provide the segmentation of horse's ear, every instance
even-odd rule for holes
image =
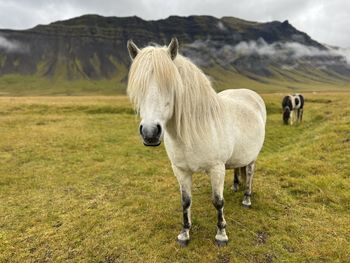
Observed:
[[[135,58],[140,51],[140,50],[132,40],[128,40],[127,45],[128,50],[129,54],[129,55],[132,60],[135,59]]]
[[[168,47],[168,51],[172,60],[174,60],[176,58],[178,51],[178,45],[179,47],[178,41],[176,37],[173,37]]]

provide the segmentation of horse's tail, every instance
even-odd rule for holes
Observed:
[[[303,109],[304,105],[304,97],[300,94],[299,93],[300,104],[301,102],[300,109]]]

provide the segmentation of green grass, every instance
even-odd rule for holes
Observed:
[[[118,95],[125,94],[128,70],[124,65],[122,65],[112,57],[108,59],[116,66],[116,73],[108,79],[101,79],[93,80],[82,74],[82,66],[79,60],[71,61],[68,69],[66,61],[58,63],[55,73],[51,78],[45,77],[47,66],[44,62],[39,64],[35,75],[5,75],[0,77],[0,96],[77,96]],[[261,93],[276,93],[280,92],[291,93],[297,92],[344,91],[350,91],[350,81],[342,76],[332,76],[319,69],[309,67],[302,70],[274,68],[270,68],[273,75],[270,77],[264,77],[251,74],[248,77],[240,73],[233,67],[226,69],[216,66],[208,68],[203,68],[204,72],[209,76],[215,89],[219,91],[230,88],[245,88],[252,89]],[[100,66],[100,62],[94,54],[91,58],[91,64],[98,73]],[[68,80],[68,70],[71,74],[73,79]]]
[[[308,68],[304,71],[296,70],[283,70],[275,68],[270,69],[274,75],[270,77],[264,77],[258,76],[251,74],[249,78],[237,72],[232,67],[230,71],[226,71],[219,67],[213,67],[208,69],[204,69],[205,73],[210,76],[216,90],[222,90],[232,88],[245,88],[252,89],[260,93],[277,93],[282,92],[286,93],[305,92],[350,91],[350,85],[349,81],[343,80],[339,77],[332,77],[319,70]]]
[[[350,93],[306,93],[305,119],[302,125],[291,127],[282,125],[280,110],[281,94],[267,94],[263,96],[267,104],[268,114],[266,143],[258,160],[253,188],[252,209],[244,209],[241,205],[243,189],[236,193],[231,192],[232,172],[227,172],[225,188],[225,214],[230,241],[227,247],[219,248],[213,243],[216,230],[216,212],[212,204],[209,178],[201,173],[194,176],[191,241],[187,248],[180,248],[174,240],[181,228],[181,212],[179,191],[163,146],[156,148],[148,148],[143,146],[138,136],[138,121],[125,97],[1,97],[0,103],[0,262],[349,262],[350,256]]]
[[[111,79],[91,80],[86,79],[66,80],[60,75],[53,77],[52,79],[35,76],[11,75],[8,75],[0,77],[0,96],[74,96],[81,95],[79,96],[92,95],[116,95],[125,94],[126,83],[121,82],[126,80],[121,80],[119,75]]]

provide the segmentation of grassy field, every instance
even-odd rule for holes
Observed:
[[[237,193],[231,192],[232,172],[227,172],[225,190],[225,213],[230,241],[227,247],[219,248],[213,243],[216,230],[216,211],[211,203],[211,190],[208,176],[199,173],[194,177],[191,242],[187,248],[180,248],[175,240],[180,229],[182,218],[178,186],[163,147],[149,148],[143,146],[138,136],[138,121],[125,97],[0,97],[0,262],[350,262],[350,93],[306,93],[305,122],[300,126],[288,127],[282,125],[280,110],[281,94],[263,94],[268,110],[267,136],[263,151],[258,160],[254,183],[251,210],[241,207],[242,189]]]
[[[234,71],[225,71],[218,67],[213,68],[205,69],[205,73],[209,76],[215,89],[219,91],[230,88],[244,88],[253,89],[260,93],[277,93],[282,92],[286,93],[305,92],[325,92],[329,91],[340,92],[350,92],[350,81],[342,81],[340,77],[330,77],[326,75],[306,69],[302,72],[285,71],[281,72],[274,68],[274,76],[268,78],[252,75],[248,77]],[[121,67],[120,74],[110,79],[105,79],[93,80],[85,79],[69,80],[62,78],[44,78],[37,75],[30,76],[16,75],[10,75],[0,76],[0,96],[100,96],[121,95],[125,94],[127,78],[127,70]]]
[[[124,74],[123,77],[119,76],[109,79],[94,80],[82,79],[75,80],[57,79],[54,78],[50,79],[36,76],[10,75],[0,76],[0,96],[83,96],[90,95],[88,96],[108,95],[125,94],[126,84],[126,79]],[[341,85],[339,88],[342,89]]]

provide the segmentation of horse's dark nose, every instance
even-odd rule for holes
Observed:
[[[156,146],[160,145],[160,138],[162,133],[162,129],[160,124],[152,125],[143,125],[141,124],[139,128],[140,134],[142,136],[143,140],[145,146]]]

